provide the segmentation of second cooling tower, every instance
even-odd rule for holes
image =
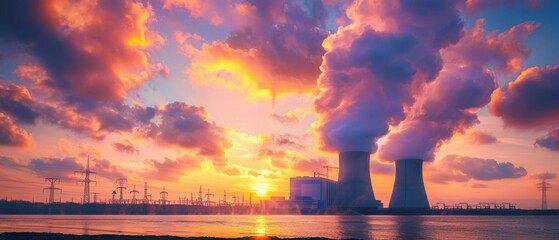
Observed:
[[[339,175],[336,202],[336,206],[339,208],[367,208],[371,207],[376,208],[379,204],[374,195],[371,182],[369,166],[370,154],[369,152],[348,151],[350,152],[341,152],[339,155]]]
[[[389,209],[429,209],[429,204],[424,185],[422,173],[422,168],[423,160],[419,159],[404,159],[400,160],[396,160],[396,170],[395,181],[393,190],[389,205]]]

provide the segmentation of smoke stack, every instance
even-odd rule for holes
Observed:
[[[424,185],[422,174],[422,166],[423,160],[419,159],[403,159],[396,161],[396,174],[394,186],[389,205],[389,208],[394,209],[429,209],[429,204]]]
[[[341,152],[339,155],[339,177],[336,201],[336,206],[340,208],[372,207],[378,207],[378,203],[375,199],[371,183],[369,167],[370,154],[369,152],[349,151],[347,152]]]

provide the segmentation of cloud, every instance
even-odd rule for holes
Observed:
[[[471,180],[486,181],[520,178],[526,176],[527,172],[525,168],[518,166],[518,167],[509,162],[498,162],[493,159],[486,159],[471,157],[456,155],[447,155],[438,162],[436,167],[435,165],[428,175],[428,179],[432,181],[445,184],[450,181],[461,182],[467,182]]]
[[[130,154],[134,154],[139,153],[139,150],[128,140],[126,139],[121,142],[117,142],[113,143],[113,148],[114,146],[115,150],[120,152]]]
[[[292,149],[302,149],[305,147],[301,142],[301,136],[299,136],[291,134],[264,134],[260,136],[261,140],[261,145],[264,147],[272,147]]]
[[[449,52],[445,52],[447,56],[447,62],[466,62],[472,65],[484,66],[486,68],[491,68],[494,72],[509,74],[517,73],[522,70],[522,65],[525,59],[530,55],[531,51],[524,43],[531,33],[532,33],[542,24],[529,21],[518,24],[505,31],[499,33],[497,30],[488,32],[485,29],[486,20],[482,18],[476,20],[475,25],[455,47],[451,48]]]
[[[472,183],[468,185],[470,186],[468,187],[475,188],[488,188],[488,185],[480,183]]]
[[[275,120],[281,123],[286,124],[293,124],[291,125],[298,124],[300,121],[300,119],[294,114],[290,112],[287,113],[283,115],[280,115],[276,113],[274,113],[270,114],[270,117]]]
[[[295,2],[269,1],[249,1],[236,4],[229,9],[234,12],[230,15],[230,22],[241,23],[235,26],[224,42],[204,43],[198,53],[193,55],[192,62],[186,71],[190,78],[204,83],[209,82],[240,90],[253,97],[274,97],[289,93],[307,93],[316,91],[316,79],[320,72],[319,68],[324,52],[322,45],[323,40],[329,33],[323,29],[326,21],[326,10],[320,1]]]
[[[188,171],[199,169],[201,161],[200,158],[193,157],[186,155],[174,159],[166,158],[162,161],[159,161],[151,159],[147,159],[146,162],[150,167],[144,174],[144,176],[150,179],[156,179],[168,181],[176,181]]]
[[[9,169],[10,172],[14,172],[12,171],[17,170],[21,171],[26,169],[25,165],[10,157],[2,156],[0,156],[0,168],[4,168]]]
[[[319,157],[315,158],[308,158],[300,159],[294,163],[293,169],[297,170],[301,172],[305,172],[310,173],[311,171],[314,172],[321,172],[324,168],[322,167],[329,165],[329,162],[327,158],[322,157]]]
[[[33,124],[39,116],[40,114],[34,107],[35,104],[29,92],[26,87],[21,85],[11,84],[6,87],[0,84],[0,110],[10,115],[15,118],[16,122],[20,123]]]
[[[557,177],[556,173],[544,172],[542,172],[540,173],[529,174],[531,175],[529,177],[532,179],[542,179],[546,180],[553,179]]]
[[[32,135],[25,130],[17,126],[9,117],[4,114],[0,112],[0,145],[16,147],[27,147],[31,145],[33,141]]]
[[[559,93],[559,65],[554,66],[538,67],[532,67],[525,70],[514,80],[494,92],[489,107],[491,113],[501,118],[507,127],[512,127],[524,129],[543,129],[549,127],[555,127],[559,122]]]
[[[404,108],[412,105],[414,101],[414,88],[432,81],[437,77],[443,65],[439,50],[457,42],[463,34],[463,24],[455,2],[449,1],[433,1],[429,2],[403,1],[394,5],[392,1],[355,1],[346,12],[352,23],[339,29],[337,33],[328,37],[323,44],[326,50],[321,68],[322,72],[318,80],[320,93],[315,102],[315,109],[319,116],[319,122],[314,126],[319,138],[319,148],[326,151],[360,151],[375,152],[377,148],[376,141],[388,133],[389,126],[395,126],[405,118]]]
[[[283,149],[276,149],[262,148],[257,153],[257,159],[262,160],[269,161],[271,167],[282,169],[289,169],[293,163],[293,158],[298,158],[299,156],[297,152],[289,150]]]
[[[543,136],[535,140],[534,146],[540,147],[548,149],[552,151],[559,151],[559,129],[556,129],[551,131],[545,136]]]
[[[384,160],[393,160],[411,158],[420,158],[428,161],[435,159],[435,154],[442,145],[457,133],[463,134],[470,128],[479,123],[477,112],[490,102],[492,94],[497,87],[496,72],[510,73],[520,69],[523,61],[529,52],[523,45],[523,40],[539,25],[532,23],[524,23],[514,26],[509,30],[499,34],[495,32],[485,33],[483,20],[478,20],[474,28],[466,32],[465,37],[455,45],[444,49],[443,53],[444,67],[435,81],[426,84],[424,89],[418,92],[416,104],[406,113],[406,118],[395,131],[390,134],[379,152],[379,157]]]
[[[211,156],[221,160],[225,155],[225,151],[231,147],[231,142],[227,139],[225,130],[209,120],[209,115],[204,107],[193,106],[180,102],[173,102],[163,106],[159,113],[162,122],[156,126],[152,125],[153,129],[148,130],[155,134],[154,138],[161,143],[165,144],[178,146],[187,149],[196,150],[198,155],[207,156]],[[213,163],[219,165],[223,162],[216,161]]]
[[[79,161],[75,158],[68,158],[37,158],[31,159],[27,165],[28,168],[35,172],[38,176],[43,177],[56,177],[68,180],[75,179],[74,171],[80,171],[85,168],[77,162]]]
[[[133,1],[101,1],[97,2],[83,1],[43,1],[39,3],[28,1],[18,1],[16,2],[4,2],[1,8],[6,10],[0,22],[0,36],[9,46],[17,48],[23,47],[25,52],[31,54],[43,68],[49,77],[37,82],[43,88],[62,93],[66,102],[73,103],[100,100],[122,100],[130,89],[136,89],[145,81],[159,74],[165,75],[165,67],[161,65],[151,64],[145,49],[162,44],[163,38],[157,33],[149,29],[147,25],[155,20],[151,5]]]
[[[386,164],[379,161],[375,159],[375,160],[370,161],[370,169],[371,173],[376,174],[381,174],[390,175],[395,173],[395,169],[394,164]]]
[[[473,130],[475,131],[470,131],[467,135],[467,139],[470,143],[478,145],[483,145],[492,144],[498,142],[497,138],[495,136],[488,132],[482,131],[477,131]]]
[[[62,127],[83,135],[97,139],[103,139],[107,133],[116,132],[130,132],[135,129],[149,124],[151,119],[155,116],[157,109],[150,107],[146,107],[138,105],[130,106],[125,104],[106,102],[102,106],[99,101],[99,106],[88,109],[78,108],[74,106],[66,106],[55,103],[44,103],[41,107],[41,115],[43,120],[48,123]]]
[[[86,160],[82,158],[80,159],[72,157],[58,158],[43,157],[41,158],[34,158],[29,160],[25,167],[31,170],[41,177],[58,177],[67,180],[75,180],[80,179],[83,177],[75,173],[77,171],[83,171],[85,168],[85,164]],[[96,173],[91,176],[91,178],[98,176],[104,177],[108,179],[118,179],[116,178],[126,177],[121,168],[113,164],[108,159],[95,158],[91,158],[90,170]]]
[[[466,0],[464,6],[465,12],[471,15],[481,11],[501,7],[513,5],[521,5],[533,8],[537,8],[541,6],[541,1],[533,0]]]
[[[31,83],[31,89],[38,93],[32,97],[24,86],[1,87],[0,98],[8,97],[11,101],[0,99],[0,107],[18,122],[33,123],[39,118],[44,121],[96,139],[102,139],[109,132],[130,132],[139,125],[148,124],[158,109],[137,105],[128,105],[123,102],[130,91],[136,90],[145,82],[158,76],[167,77],[169,73],[168,67],[160,63],[152,63],[149,58],[148,50],[159,47],[164,42],[162,37],[147,26],[156,21],[151,4],[133,1],[121,1],[117,2],[105,1],[96,2],[86,1],[44,1],[37,3],[26,1],[19,1],[11,3],[2,3],[1,9],[7,9],[0,22],[0,39],[5,45],[6,51],[21,54],[24,62],[12,72],[22,80]]]
[[[191,18],[196,19],[202,18],[204,19],[213,25],[220,25],[224,23],[224,15],[228,14],[227,10],[234,7],[230,5],[229,1],[211,0],[163,0],[163,9],[170,10],[178,8],[185,9],[188,13]]]
[[[307,157],[297,151],[279,148],[269,149],[271,148],[263,148],[258,151],[257,156],[257,160],[264,161],[268,161],[271,167],[284,170],[291,169],[301,172],[305,172],[307,173],[314,172],[318,172],[322,171],[323,167],[329,164],[329,160],[324,157]]]
[[[92,171],[95,171],[97,175],[104,177],[108,179],[113,179],[124,178],[126,177],[125,170],[118,166],[113,164],[110,160],[103,158],[94,158],[91,160],[93,164],[91,166]]]

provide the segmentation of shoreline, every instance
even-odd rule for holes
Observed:
[[[492,216],[559,216],[559,209],[542,210],[532,209],[500,208],[470,208],[420,209],[355,208],[337,209],[268,209],[259,207],[239,206],[204,206],[173,204],[166,205],[144,204],[95,204],[59,203],[49,204],[20,201],[0,201],[0,214],[9,215],[468,215],[481,216],[485,215]]]
[[[54,240],[60,239],[61,240],[74,240],[87,239],[94,240],[99,239],[118,240],[147,239],[170,240],[242,240],[281,240],[285,239],[298,240],[329,240],[329,238],[316,237],[294,238],[281,238],[273,236],[250,236],[235,238],[224,238],[204,236],[194,237],[182,237],[166,235],[120,235],[110,234],[88,235],[67,234],[59,233],[35,232],[5,232],[0,234],[0,239],[13,240],[33,239]]]

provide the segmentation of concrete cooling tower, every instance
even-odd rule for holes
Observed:
[[[339,155],[339,175],[336,199],[336,206],[339,208],[347,208],[378,207],[378,203],[375,198],[372,187],[369,167],[370,153],[368,152],[348,151],[350,152],[341,152]]]
[[[395,181],[392,194],[389,205],[389,209],[428,209],[430,205],[427,198],[422,175],[422,168],[423,160],[419,159],[404,159],[400,160],[396,160],[396,172]]]

